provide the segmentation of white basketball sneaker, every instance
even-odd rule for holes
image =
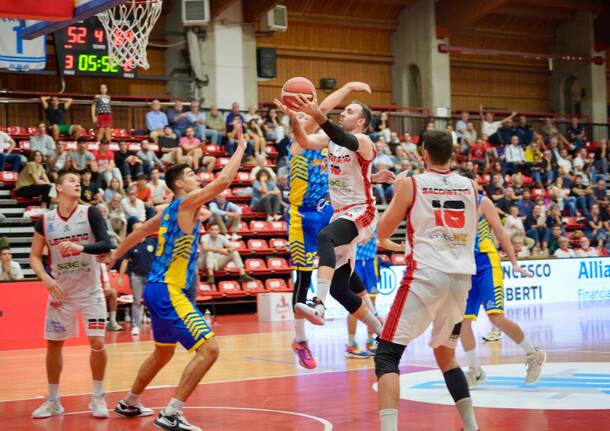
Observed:
[[[321,301],[317,298],[312,298],[314,299],[306,304],[300,303],[295,304],[295,312],[312,323],[316,325],[324,325],[325,321],[324,319],[325,311],[325,307]]]
[[[527,370],[525,380],[525,384],[534,384],[539,381],[541,372],[542,366],[546,360],[547,356],[546,352],[536,347],[534,353],[527,354],[526,366]]]
[[[466,377],[469,389],[471,389],[482,383],[486,380],[486,374],[482,368],[475,369],[470,366],[468,372],[466,373]]]
[[[99,397],[93,396],[89,405],[89,408],[91,411],[92,416],[99,418],[108,418],[109,414],[107,405],[105,400],[103,396]]]
[[[60,404],[59,400],[50,401],[52,400],[47,400],[32,413],[32,418],[36,419],[47,418],[53,416],[57,416],[63,414],[64,410],[63,406]]]

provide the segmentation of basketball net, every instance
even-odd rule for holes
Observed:
[[[140,1],[128,0],[127,2],[109,9],[97,15],[104,27],[108,41],[109,59],[111,63],[132,69],[139,66],[145,69],[149,68],[146,49],[151,31],[159,17],[162,9],[162,0],[144,0]]]

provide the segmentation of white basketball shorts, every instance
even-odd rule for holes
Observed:
[[[106,314],[106,302],[101,288],[99,292],[86,299],[75,301],[61,301],[49,296],[47,307],[45,323],[45,340],[64,340],[79,336],[79,329],[77,315],[80,313],[84,328],[87,336],[105,336]]]

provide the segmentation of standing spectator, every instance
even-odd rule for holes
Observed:
[[[547,250],[550,237],[550,231],[547,227],[546,218],[542,213],[542,209],[540,206],[536,205],[531,213],[525,218],[524,225],[526,231],[526,235],[534,240],[537,246]]]
[[[29,161],[24,168],[19,174],[15,187],[17,197],[27,198],[40,197],[43,208],[47,208],[50,204],[50,198],[49,193],[52,186],[46,174],[43,164],[43,158],[40,151],[32,151],[30,155]]]
[[[227,130],[232,124],[233,126],[234,120],[235,118],[239,118],[241,124],[246,124],[245,117],[240,113],[239,108],[240,108],[238,103],[234,102],[231,107],[231,111],[226,117],[226,122]]]
[[[379,119],[379,123],[377,127],[379,135],[384,137],[386,143],[390,140],[391,134],[389,119],[389,114],[386,112],[381,112]]]
[[[466,126],[466,128],[462,133],[463,136],[461,142],[462,144],[467,143],[465,144],[471,145],[476,142],[478,137],[477,132],[472,122],[468,122]]]
[[[141,141],[141,150],[137,153],[137,157],[142,161],[142,165],[143,171],[145,175],[149,176],[151,171],[155,166],[162,169],[164,167],[163,163],[157,156],[154,151],[150,150],[150,143],[146,140]]]
[[[260,169],[256,175],[256,179],[253,184],[253,194],[250,206],[254,212],[265,212],[267,215],[267,221],[280,220],[281,218],[281,202],[280,193],[275,183],[271,178],[268,169]]]
[[[183,110],[183,103],[179,100],[174,101],[174,107],[168,110],[167,115],[169,122],[169,124],[174,132],[178,138],[182,137],[187,128],[191,126],[191,122],[188,117],[188,113]]]
[[[98,185],[102,185],[102,179],[107,187],[113,178],[117,178],[122,185],[123,179],[122,174],[115,164],[115,159],[114,152],[109,147],[109,142],[104,138],[100,141],[99,150],[94,154],[98,167]]]
[[[94,154],[87,150],[87,142],[82,139],[77,142],[77,147],[76,151],[72,151],[69,156],[72,162],[75,169],[79,172],[81,172],[87,169],[91,170],[93,172],[97,172],[98,168],[97,162],[95,158]]]
[[[161,109],[161,105],[160,100],[156,99],[151,102],[151,109],[146,115],[146,122],[147,130],[149,131],[150,137],[154,142],[158,142],[158,138],[162,133],[164,128],[169,125],[168,119],[166,114]]]
[[[160,178],[160,172],[159,168],[154,167],[151,171],[150,175],[152,180],[146,186],[151,189],[152,201],[154,205],[159,205],[170,202],[172,194],[171,190],[167,186],[165,180]]]
[[[480,105],[479,110],[480,117],[482,121],[481,131],[483,135],[488,137],[490,143],[495,144],[504,144],[499,138],[496,134],[498,130],[502,125],[504,123],[512,119],[518,113],[514,112],[512,114],[500,121],[494,121],[494,114],[490,112],[483,113],[483,107],[484,106]]]
[[[49,166],[51,170],[50,174],[52,179],[55,180],[57,176],[57,173],[63,170],[74,169],[72,160],[70,155],[71,153],[65,150],[65,143],[62,141],[58,141],[56,145],[56,154],[53,158],[49,160]]]
[[[225,119],[218,109],[216,105],[211,105],[210,111],[206,117],[206,125],[208,129],[216,132],[218,136],[218,140],[217,145],[221,144],[222,140],[226,135],[226,124]]]
[[[505,154],[505,158],[504,169],[507,174],[511,175],[518,172],[522,172],[525,164],[525,160],[523,148],[519,144],[519,136],[512,136],[510,140],[510,145],[506,147]]]
[[[81,172],[81,202],[87,204],[94,204],[103,202],[103,197],[97,184],[92,181],[92,173],[90,169],[86,169]]]
[[[91,112],[93,123],[98,127],[97,136],[97,141],[101,141],[103,137],[110,142],[112,138],[112,119],[111,98],[108,92],[108,88],[106,84],[101,84],[99,88],[101,93],[95,96],[91,108]]]
[[[44,163],[48,163],[51,159],[55,157],[56,153],[55,143],[53,139],[47,133],[47,128],[44,122],[40,122],[37,126],[37,134],[31,137],[30,138],[30,151],[40,151],[43,156]]]
[[[609,203],[606,187],[606,182],[605,178],[597,180],[596,185],[593,191],[593,195],[595,203],[599,205],[602,212],[608,207]]]
[[[113,199],[115,195],[119,195],[121,200],[124,196],[125,198],[125,193],[122,186],[122,182],[117,178],[113,178],[110,180],[108,188],[104,191],[104,202],[108,203]]]
[[[571,119],[571,126],[568,130],[567,134],[569,140],[572,145],[572,148],[579,150],[585,147],[587,140],[586,132],[584,126],[579,123],[578,117],[574,116]]]
[[[582,175],[576,175],[571,191],[572,191],[572,195],[576,200],[576,208],[582,211],[583,215],[588,216],[590,213],[591,207],[594,201],[593,194],[593,188],[584,186]]]
[[[610,164],[610,141],[602,138],[599,142],[599,149],[597,150],[598,154],[596,156],[597,160],[595,164],[596,171],[603,177],[610,172],[609,170]]]
[[[114,153],[115,160],[115,164],[119,169],[124,179],[125,179],[129,185],[134,177],[135,178],[141,173],[143,173],[142,162],[133,151],[128,150],[127,144],[124,140],[119,143],[119,151]]]
[[[247,124],[247,135],[249,139],[253,142],[254,152],[255,156],[260,155],[258,154],[266,155],[266,140],[263,131],[255,119],[251,119]]]
[[[233,240],[238,240],[242,237],[238,235],[241,222],[242,210],[239,206],[232,202],[227,201],[226,197],[226,193],[221,193],[216,198],[216,199],[209,204],[209,209],[213,218],[213,222],[218,225],[223,235],[227,235],[229,229],[232,233],[231,238]]]
[[[10,248],[5,246],[0,249],[0,258],[1,262],[0,271],[0,281],[13,281],[22,280],[24,277],[22,270],[18,262],[12,260],[12,256]]]
[[[16,146],[15,142],[7,133],[0,131],[0,143],[1,147],[0,156],[0,171],[4,171],[6,162],[10,163],[12,167],[12,171],[18,172],[21,170],[22,162],[21,156],[18,154],[12,154],[12,153]]]
[[[558,258],[574,258],[575,254],[573,250],[569,247],[569,240],[566,236],[561,236],[558,241],[558,247],[552,255]]]
[[[118,287],[122,287],[122,275],[127,271],[130,275],[130,284],[133,296],[133,299],[131,308],[132,336],[136,336],[140,335],[141,318],[143,310],[142,300],[144,288],[150,271],[157,244],[157,240],[151,236],[147,236],[143,240],[128,251],[125,256],[122,262],[119,270]],[[137,222],[131,226],[132,230],[142,229],[143,223]]]
[[[242,260],[239,254],[228,239],[220,233],[219,225],[213,224],[209,228],[209,232],[202,237],[201,242],[201,247],[202,253],[205,253],[205,261],[208,274],[207,283],[211,284],[215,283],[214,271],[223,269],[229,262],[233,261],[237,268],[240,274],[238,280],[241,282],[253,281],[255,279],[246,274]]]
[[[541,132],[545,141],[549,142],[552,137],[556,137],[559,133],[558,129],[554,126],[553,119],[549,117],[548,116],[545,120],[545,125],[541,128]]]
[[[158,139],[159,144],[162,155],[161,159],[163,163],[171,164],[186,163],[192,166],[192,158],[188,157],[184,157],[176,135],[170,127],[166,126],[163,130],[163,134]]]
[[[460,119],[456,122],[456,126],[455,129],[458,136],[459,143],[460,142],[464,139],[464,133],[466,130],[468,126],[469,120],[470,119],[469,114],[467,111],[462,111],[461,114]]]
[[[191,101],[191,110],[188,114],[188,118],[194,128],[195,127],[196,132],[196,136],[203,141],[209,139],[212,144],[219,145],[221,141],[221,137],[219,133],[215,130],[211,128],[206,127],[206,114],[200,110],[200,105],[198,101]]]
[[[207,172],[213,172],[215,166],[216,158],[212,156],[205,155],[203,145],[199,139],[195,137],[195,133],[193,127],[188,127],[185,132],[185,136],[180,139],[180,147],[183,149],[183,155],[192,158],[192,164],[188,165],[195,171],[198,171],[202,162]]]
[[[595,203],[591,208],[591,212],[587,214],[585,224],[583,229],[586,236],[599,248],[603,246],[607,240],[608,236],[608,232],[604,228],[603,223],[603,219],[601,215],[599,206]]]
[[[77,124],[73,125],[66,124],[64,117],[66,112],[73,103],[73,99],[69,98],[60,98],[56,96],[51,97],[47,96],[41,96],[40,99],[48,121],[53,139],[57,142],[61,134],[69,136],[76,140],[80,138],[83,132],[83,127]]]
[[[521,115],[519,118],[519,123],[517,127],[517,136],[519,137],[519,141],[520,145],[524,148],[529,146],[532,142],[534,138],[534,134],[533,130],[529,124],[527,124],[527,119],[525,115]]]
[[[575,257],[599,257],[599,251],[595,248],[590,247],[590,240],[586,236],[582,236],[579,240],[579,244],[580,248],[575,251]]]
[[[129,186],[127,192],[127,196],[121,200],[121,208],[127,220],[127,224],[130,223],[130,219],[134,219],[131,223],[134,223],[136,220],[143,223],[146,219],[146,210],[144,202],[137,198],[137,188],[135,184]]]

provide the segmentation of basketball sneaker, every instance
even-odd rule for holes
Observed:
[[[296,355],[297,355],[299,364],[304,368],[309,369],[315,369],[317,366],[317,361],[313,356],[309,347],[307,341],[297,342],[295,339],[292,344],[292,348]]]
[[[135,325],[132,329],[131,334],[133,336],[139,336],[140,334],[140,328],[136,326]]]
[[[365,359],[369,358],[370,355],[365,351],[359,348],[356,343],[355,343],[351,345],[347,345],[346,348],[345,357],[349,359]]]
[[[51,401],[52,400],[47,400],[32,413],[32,418],[37,419],[43,418],[47,418],[53,416],[57,416],[63,414],[64,410],[63,406],[60,404],[59,400]]]
[[[494,327],[493,327],[491,331],[486,335],[482,337],[483,340],[488,342],[495,341],[500,341],[502,337],[502,333],[498,328]]]
[[[103,396],[99,397],[93,396],[88,406],[91,411],[92,416],[99,418],[107,418],[109,415],[107,405],[105,400]]]
[[[534,384],[539,381],[541,372],[542,366],[546,360],[547,356],[546,352],[536,347],[534,353],[527,354],[526,366],[527,370],[525,380],[525,384]]]
[[[189,423],[184,416],[182,412],[179,412],[174,415],[167,415],[161,410],[158,417],[154,422],[155,425],[160,428],[169,431],[203,431],[202,429],[196,426]]]
[[[124,328],[119,324],[115,321],[110,321],[107,325],[107,330],[112,331],[122,331]]]
[[[114,411],[119,414],[128,417],[142,417],[149,416],[153,415],[153,410],[149,408],[144,407],[143,405],[139,403],[134,406],[128,405],[125,401],[121,400],[117,404]]]
[[[313,324],[318,325],[324,325],[325,322],[324,317],[325,311],[325,307],[323,303],[316,297],[311,300],[306,303],[308,304],[298,303],[294,307],[298,314],[309,321]]]
[[[367,353],[371,356],[375,356],[377,351],[377,342],[374,340],[368,340],[366,344],[366,349]]]
[[[485,371],[481,368],[476,369],[469,366],[469,370],[466,374],[466,378],[468,385],[469,389],[471,389],[482,383],[486,380],[486,375]]]

